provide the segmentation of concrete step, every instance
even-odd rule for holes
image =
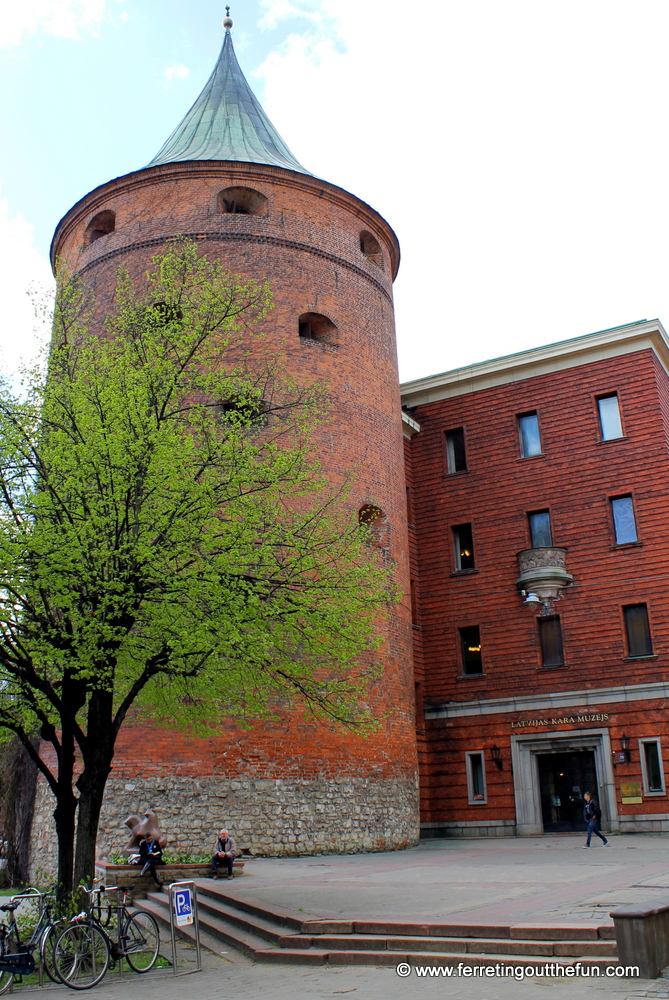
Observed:
[[[562,966],[571,966],[578,962],[586,969],[598,968],[602,976],[607,968],[615,967],[618,963],[618,958],[555,958],[520,955],[479,954],[445,953],[437,955],[433,953],[375,951],[371,950],[359,951],[325,951],[318,949],[278,949],[258,950],[255,955],[256,961],[306,965],[356,965],[395,966],[402,962],[415,966],[492,966],[541,966],[545,965]]]
[[[271,906],[237,894],[208,881],[198,885],[198,908],[203,946],[220,953],[220,941],[257,961],[303,964],[366,964],[393,965],[403,961],[427,965],[487,964],[522,965],[550,962],[566,965],[581,961],[584,966],[602,968],[617,964],[616,946],[608,926],[565,924],[549,926],[530,925],[488,926],[480,925],[411,923],[395,921],[354,921],[306,919],[298,912]],[[168,895],[153,892],[141,903],[165,926],[169,926]],[[178,931],[185,938],[192,938],[192,928],[183,928]]]
[[[302,932],[304,921],[304,914],[296,911],[261,903],[254,899],[244,896],[240,893],[229,891],[221,885],[210,879],[196,881],[199,902],[204,896],[214,899],[256,917],[276,923],[283,927]]]

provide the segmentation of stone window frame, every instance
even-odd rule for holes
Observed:
[[[483,806],[488,804],[487,785],[485,761],[485,753],[483,749],[478,750],[465,751],[465,762],[467,782],[468,800],[469,805]],[[481,773],[483,785],[483,798],[475,798],[473,773],[471,760],[475,757],[480,757],[481,763]]]
[[[644,795],[650,797],[662,797],[667,795],[665,773],[662,754],[661,741],[660,737],[649,737],[647,738],[639,738],[638,742],[641,765],[643,783]],[[646,763],[645,745],[655,744],[657,749],[661,778],[662,785],[661,789],[651,789]]]

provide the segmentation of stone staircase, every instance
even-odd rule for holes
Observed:
[[[486,965],[502,962],[506,965],[542,965],[549,962],[568,966],[580,961],[584,967],[604,969],[618,963],[613,925],[524,925],[493,926],[365,920],[339,920],[305,919],[305,914],[276,907],[225,889],[210,881],[198,882],[198,904],[202,943],[213,951],[220,951],[220,942],[224,942],[257,961],[307,965],[396,965],[404,961],[414,965]],[[164,925],[169,926],[168,894],[150,893],[138,905],[152,913]],[[192,938],[192,928],[183,928],[180,932],[185,938]]]

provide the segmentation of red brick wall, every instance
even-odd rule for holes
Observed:
[[[237,275],[270,279],[275,308],[257,328],[266,335],[263,348],[300,382],[328,384],[331,404],[328,418],[316,433],[323,468],[334,485],[352,476],[349,504],[352,518],[363,503],[379,504],[387,518],[390,552],[405,599],[391,610],[384,632],[383,679],[371,693],[370,701],[382,720],[380,730],[368,738],[316,725],[298,712],[287,712],[281,724],[260,726],[251,733],[236,729],[230,720],[222,722],[220,740],[194,740],[180,732],[159,732],[151,727],[127,728],[119,743],[114,772],[130,774],[140,765],[201,774],[239,770],[264,776],[346,774],[411,777],[416,768],[414,705],[405,488],[391,281],[400,259],[396,238],[382,218],[357,198],[323,181],[281,169],[247,164],[193,162],[150,168],[108,183],[85,197],[63,218],[54,237],[53,252],[72,270],[81,272],[98,294],[100,321],[110,303],[119,264],[139,277],[168,238],[186,233],[198,239],[203,251]],[[262,216],[223,215],[217,209],[217,192],[234,185],[252,187],[267,196],[267,213]],[[298,317],[306,311],[326,314],[338,328],[336,347],[298,338]],[[116,230],[85,247],[84,230],[94,215],[108,208],[116,213]],[[374,232],[383,250],[383,269],[369,260],[360,250],[360,230]]]
[[[426,703],[456,702],[669,680],[669,627],[668,602],[669,548],[667,534],[669,379],[649,349],[419,406],[412,414],[422,427],[410,444],[414,487],[412,494],[418,558],[415,574],[420,586],[420,641],[416,644]],[[473,716],[465,720],[427,722],[429,757],[423,768],[423,820],[478,819],[483,809],[467,806],[463,751],[487,748],[490,812],[498,818],[514,818],[510,768],[500,773],[492,766],[488,749],[495,741],[509,758],[510,717]],[[567,547],[566,568],[575,578],[554,608],[561,616],[566,667],[543,669],[535,613],[524,607],[515,584],[519,574],[516,553],[530,546],[527,511],[550,508],[554,545]],[[628,660],[621,606],[644,602],[648,605],[655,658]],[[630,736],[649,736],[667,725],[663,704],[640,702],[614,712]],[[609,497],[629,493],[634,497],[639,544],[615,547]],[[601,443],[595,396],[618,392],[625,438]],[[458,627],[480,625],[484,675],[462,676]],[[471,521],[477,572],[452,576],[455,569],[451,526]],[[516,415],[535,410],[539,416],[543,455],[521,460]],[[446,475],[444,431],[465,427],[468,471]],[[645,801],[636,811],[667,811],[667,799]]]

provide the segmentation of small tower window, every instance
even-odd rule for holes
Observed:
[[[384,269],[383,253],[380,245],[376,238],[368,231],[362,231],[360,234],[360,250],[371,262],[381,269]]]
[[[323,315],[315,313],[304,313],[299,317],[298,324],[298,330],[300,338],[311,340],[315,340],[327,343],[332,343],[336,341],[337,332],[337,328],[333,322],[327,317]]]
[[[223,214],[264,215],[266,211],[267,200],[266,196],[253,189],[242,187],[230,187],[218,193],[218,210]]]
[[[110,210],[106,210],[95,215],[89,223],[85,231],[84,242],[85,246],[88,246],[100,238],[111,233],[115,230],[115,221],[116,217],[114,212]]]
[[[383,518],[383,511],[378,506],[371,504],[366,504],[358,510],[358,520],[360,524],[365,524],[369,526],[373,525]]]

